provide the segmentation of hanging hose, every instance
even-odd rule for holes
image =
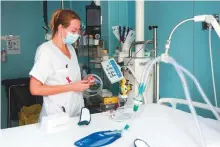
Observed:
[[[216,93],[215,79],[214,74],[213,64],[212,53],[212,48],[211,43],[212,45],[211,40],[211,34],[212,28],[210,25],[209,30],[209,42],[210,56],[211,71],[212,73],[212,81],[214,94],[215,104],[216,107],[218,107],[218,105]]]
[[[193,106],[191,98],[189,92],[187,84],[184,76],[179,66],[173,58],[169,57],[168,58],[168,63],[172,64],[175,68],[175,69],[179,76],[183,85],[184,92],[187,100],[188,100],[190,110],[196,122],[196,124],[198,131],[199,135],[201,139],[202,146],[205,147],[205,142],[202,132],[199,122],[196,112],[195,108]],[[150,67],[146,73],[146,78],[144,82],[145,83],[147,78],[148,78],[150,71],[153,66],[156,62],[161,60],[161,58],[159,57],[155,59],[150,66]]]
[[[144,68],[142,72],[141,79],[140,81],[143,81],[143,78],[146,76],[142,73],[145,73],[147,69],[148,69],[151,64],[153,60],[149,60],[151,61],[148,61]]]
[[[199,122],[196,112],[196,111],[192,103],[192,99],[191,99],[187,84],[187,83],[183,74],[183,72],[189,76],[193,81],[198,89],[198,90],[201,95],[203,99],[210,107],[212,112],[218,120],[220,120],[220,116],[219,115],[215,110],[210,102],[208,98],[204,92],[196,78],[187,70],[176,62],[172,57],[167,56],[164,62],[168,63],[173,65],[180,78],[183,85],[184,92],[187,100],[188,101],[190,110],[195,120],[198,131],[201,141],[202,146],[205,147],[206,145]],[[146,86],[150,86],[145,84],[148,79],[150,72],[155,64],[158,62],[160,62],[162,59],[161,55],[152,61],[147,64],[144,69],[142,75],[142,77],[140,85],[141,85],[143,89],[140,91],[138,96],[134,98],[134,104],[135,104],[133,109],[134,111],[134,116],[138,110],[139,106],[140,106],[142,101],[140,95],[142,95],[145,90]],[[129,124],[133,121],[130,121],[124,128],[124,130],[126,130],[130,127]]]
[[[189,104],[189,107],[194,119],[195,119],[196,124],[201,141],[201,145],[204,147],[206,146],[205,140],[202,131],[196,112],[196,111],[192,103],[192,99],[191,99],[186,80],[184,76],[183,72],[189,76],[192,79],[200,93],[204,101],[208,104],[211,109],[212,112],[219,121],[220,117],[216,110],[215,110],[207,97],[204,92],[196,78],[187,70],[176,62],[173,58],[168,56],[168,51],[170,47],[171,39],[172,36],[174,32],[179,26],[188,21],[194,20],[195,21],[205,21],[203,16],[199,16],[199,17],[190,18],[183,21],[176,25],[174,29],[173,29],[165,46],[165,53],[161,55],[162,56],[156,58],[152,61],[146,65],[142,73],[141,80],[141,82],[138,88],[138,94],[134,99],[134,103],[133,112],[135,115],[139,108],[139,106],[143,104],[143,96],[142,98],[143,93],[148,85],[146,85],[147,80],[149,76],[151,70],[155,63],[162,61],[173,65],[181,80],[186,98]],[[211,28],[209,28],[209,38],[210,56],[212,72],[213,88],[214,89],[215,101],[216,107],[217,105],[217,100],[215,86],[214,74],[213,67],[212,58],[211,39]],[[126,124],[123,130],[128,130],[129,126],[129,124],[130,123]]]
[[[187,74],[193,81],[198,89],[198,90],[202,97],[204,101],[208,104],[211,109],[212,113],[213,113],[217,120],[220,120],[220,118],[219,114],[215,110],[212,105],[208,98],[204,92],[196,78],[186,69],[180,65],[179,66],[183,72]]]
[[[201,126],[200,126],[196,111],[194,107],[193,108],[192,100],[190,96],[190,94],[188,88],[187,83],[184,76],[182,71],[181,70],[181,69],[177,63],[175,63],[175,60],[170,58],[170,60],[169,58],[171,64],[175,67],[175,69],[179,76],[181,80],[183,87],[186,98],[189,104],[189,107],[192,114],[196,123],[196,125],[198,130],[199,136],[200,134],[201,143],[203,147],[206,147],[205,141],[202,131]]]
[[[157,57],[151,62],[149,66],[149,70],[147,70],[146,75],[148,76],[144,76],[143,74],[143,80],[144,78],[143,83],[147,83],[147,82],[150,72],[152,69],[155,63],[160,62],[161,61],[161,57],[159,57],[161,56]],[[141,83],[142,83],[142,82],[141,81]]]

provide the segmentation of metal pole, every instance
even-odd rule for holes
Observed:
[[[145,15],[144,10],[144,3],[146,2],[137,0],[135,2],[136,9],[135,10],[136,25],[135,29],[136,37],[136,42],[139,41],[144,41],[144,13]],[[137,55],[135,56],[138,57],[144,57],[144,51],[145,50],[140,50],[141,49],[142,47],[142,45],[136,45],[136,51]],[[141,52],[137,53],[138,51],[140,51]]]
[[[159,65],[157,62],[154,67],[154,86],[153,101],[155,103],[157,103],[159,99]],[[154,29],[153,30],[153,45],[154,53],[154,57],[157,57],[158,56],[157,49],[157,30],[158,26],[150,26],[149,29],[150,30]]]

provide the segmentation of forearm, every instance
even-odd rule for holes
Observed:
[[[72,91],[72,89],[70,85],[70,84],[68,85],[62,85],[54,86],[42,85],[35,87],[30,87],[30,90],[33,95],[45,96],[46,95],[53,95],[66,92]]]
[[[35,78],[33,77],[31,77],[30,82],[30,91],[32,95],[37,95],[42,96],[53,95],[66,92],[72,91],[77,92],[81,92],[89,88],[90,84],[89,85],[88,81],[77,81],[73,83],[65,85],[61,85],[53,86],[45,85]]]

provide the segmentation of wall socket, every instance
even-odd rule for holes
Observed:
[[[211,24],[209,24],[205,22],[203,22],[202,25],[202,30],[208,30],[210,25]],[[213,15],[216,19],[219,24],[220,22],[220,14],[213,14]],[[213,30],[213,27],[212,28]]]

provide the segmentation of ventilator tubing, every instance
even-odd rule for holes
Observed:
[[[143,80],[143,81],[140,82],[144,84],[147,83],[147,81],[153,66],[155,65],[153,64],[157,64],[156,63],[161,61],[161,57],[159,57],[161,56],[157,57],[148,64],[150,64],[148,69],[147,69],[145,73],[142,72]],[[147,85],[143,87],[149,86]]]
[[[178,67],[176,68],[181,70],[191,78],[195,84],[204,101],[208,104],[211,109],[212,112],[215,116],[217,120],[220,120],[220,116],[219,115],[215,110],[213,106],[204,92],[199,83],[197,79],[186,69],[177,63],[172,57],[168,57],[168,63],[169,63],[173,65],[174,67],[176,64],[176,66]],[[161,61],[161,57],[158,57],[156,58],[152,61],[148,63],[145,67],[150,67],[148,69],[147,68],[144,68],[143,72],[142,73],[142,77],[141,82],[145,88],[149,85],[144,84],[147,82],[151,69],[154,65],[155,64],[157,63],[155,62],[159,62]],[[147,69],[147,70],[146,72],[146,69]],[[175,65],[174,65],[173,64],[175,64]]]
[[[143,94],[146,88],[146,84],[144,83],[147,83],[148,77],[150,73],[151,69],[152,71],[152,67],[156,62],[160,61],[160,57],[159,57],[155,58],[155,59],[148,62],[147,63],[144,68],[142,72],[141,78],[138,90],[138,96],[144,95]],[[144,101],[143,99],[142,101]]]
[[[192,102],[188,88],[187,83],[183,74],[183,73],[179,67],[175,62],[175,61],[171,59],[171,62],[179,76],[181,80],[183,87],[186,98],[188,100],[189,106],[190,109],[196,122],[196,127],[197,125],[198,132],[200,136],[202,146],[204,147],[206,146],[204,137],[202,131],[201,127],[199,123],[199,122],[196,112],[195,108],[193,106]]]
[[[142,73],[141,77],[140,82],[143,81],[144,76],[145,77],[143,73],[145,73],[148,68],[149,70],[149,67],[151,64],[153,60],[149,60],[151,61],[148,61],[143,70]]]
[[[209,106],[212,112],[215,116],[217,120],[220,120],[220,116],[217,112],[217,110],[216,112],[213,106],[204,92],[196,78],[186,69],[180,65],[178,65],[180,69],[192,79],[196,86],[203,99]]]
[[[183,72],[191,78],[195,84],[204,101],[208,104],[211,109],[212,112],[219,121],[220,119],[220,117],[218,113],[217,113],[204,92],[196,78],[186,69],[177,63],[173,58],[168,56],[167,61],[165,62],[172,64],[174,67],[180,78],[183,85],[184,91],[186,98],[188,101],[190,110],[196,122],[197,127],[200,135],[202,145],[205,146],[205,143],[199,123],[195,109],[193,106],[192,102],[188,88],[187,83],[183,74]],[[147,82],[150,72],[152,69],[152,68],[156,62],[160,62],[161,61],[161,57],[157,57],[152,61],[147,64],[144,69],[142,73],[141,86],[143,88],[140,92],[139,90],[139,95],[143,93],[147,85],[145,83]],[[135,102],[135,99],[134,100]]]

